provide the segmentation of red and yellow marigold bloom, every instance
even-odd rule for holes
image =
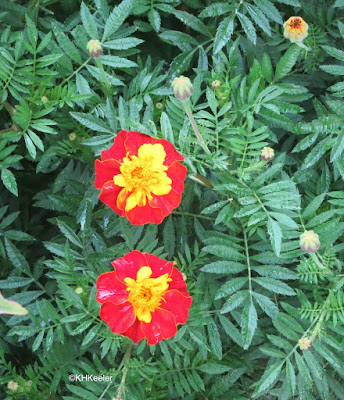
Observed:
[[[96,160],[95,165],[96,174],[95,181],[96,188],[101,190],[99,199],[122,217],[126,216],[131,224],[140,225],[148,223],[160,224],[164,218],[180,205],[186,174],[186,168],[178,162],[184,160],[183,156],[177,152],[172,144],[164,139],[156,139],[141,133],[123,130],[118,133],[111,148],[101,152],[101,160]]]
[[[174,266],[176,262],[169,262],[156,256],[138,251],[133,251],[111,263],[115,270],[100,275],[97,281],[97,301],[101,303],[100,318],[108,324],[112,332],[116,334],[121,334],[130,338],[136,343],[145,338],[149,345],[154,345],[163,340],[173,337],[177,332],[177,325],[186,323],[192,300],[188,293],[186,284],[181,273]]]
[[[297,16],[291,16],[284,24],[284,37],[288,39],[293,43],[301,43],[308,35],[308,25],[301,17]]]

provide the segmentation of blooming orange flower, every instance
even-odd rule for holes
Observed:
[[[97,281],[97,301],[101,303],[100,318],[108,324],[113,333],[120,334],[128,337],[136,343],[146,337],[149,345],[154,345],[162,340],[173,337],[177,332],[176,324],[183,324],[187,321],[189,309],[192,302],[182,275],[174,266],[175,262],[169,262],[156,256],[138,251],[132,251],[123,257],[112,262],[115,271],[102,274]]]
[[[96,160],[95,165],[96,174],[95,181],[96,188],[102,190],[98,198],[122,217],[126,216],[131,224],[140,225],[148,223],[154,223],[158,224],[180,204],[186,175],[186,168],[178,162],[185,158],[177,152],[172,144],[164,139],[156,139],[141,133],[123,130],[118,133],[111,148],[101,152],[101,160]]]
[[[293,16],[288,19],[284,24],[284,36],[288,39],[293,43],[299,43],[303,41],[308,35],[308,25],[301,17],[297,16]]]

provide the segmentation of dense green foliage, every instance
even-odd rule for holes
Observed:
[[[344,0],[135,0],[84,0],[0,0],[0,170],[0,290],[6,298],[19,302],[31,312],[23,316],[0,315],[0,398],[38,400],[108,400],[115,399],[122,379],[125,400],[166,399],[288,399],[321,400],[344,399],[344,243],[344,79]],[[188,320],[175,337],[151,347],[143,341],[133,348],[131,358],[124,357],[131,340],[114,334],[100,318],[95,285],[98,275],[111,269],[111,261],[135,249],[175,261],[185,276],[193,302]],[[94,161],[121,129],[134,130],[171,141],[184,156],[188,172],[182,204],[160,225],[133,226],[100,202],[94,184]],[[198,142],[181,103],[172,96],[171,81],[182,73],[193,81],[192,108],[195,120],[211,154],[207,154]],[[298,14],[309,24],[309,34],[301,48],[283,37],[283,21]],[[322,245],[314,258],[299,249],[299,236],[306,229],[318,233]],[[69,374],[112,375],[112,383],[69,382]],[[85,47],[91,38],[102,41],[105,54],[96,60],[89,57]],[[267,145],[275,149],[275,159],[270,162],[259,161],[260,150]],[[297,341],[304,336],[313,338],[312,349],[301,351]],[[6,387],[11,380],[19,384],[16,390]],[[216,79],[222,83],[217,89],[210,84]]]

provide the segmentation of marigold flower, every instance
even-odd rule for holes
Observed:
[[[308,231],[306,231],[302,234],[300,236],[300,248],[306,252],[307,253],[314,253],[319,249],[320,245],[319,235],[317,234],[312,230]]]
[[[189,295],[186,284],[179,270],[174,267],[175,262],[169,262],[156,256],[138,251],[133,251],[112,262],[115,271],[101,274],[97,281],[97,301],[101,303],[100,316],[109,326],[113,333],[120,334],[130,338],[136,343],[145,338],[149,345],[154,345],[162,340],[173,337],[177,332],[176,324],[183,324],[187,321],[192,299]]]
[[[158,224],[180,204],[186,175],[186,168],[178,162],[185,158],[177,152],[172,144],[164,139],[156,139],[141,133],[121,130],[115,138],[113,146],[108,150],[102,151],[100,161],[96,159],[95,166],[96,173],[95,182],[96,189],[101,189],[99,199],[122,217],[126,216],[131,224],[140,225],[148,223],[154,223]]]
[[[264,147],[261,151],[261,158],[263,161],[267,161],[267,162],[272,160],[273,159],[275,154],[273,149],[269,147]]]
[[[189,78],[187,77],[182,76],[175,78],[172,83],[172,87],[175,98],[183,102],[189,99],[191,96],[193,92],[193,86]]]
[[[90,40],[87,44],[86,49],[91,57],[93,58],[97,58],[101,56],[103,53],[103,47],[101,42],[97,40]]]
[[[310,339],[306,337],[302,337],[298,342],[299,348],[302,350],[309,350],[311,347],[312,343]]]
[[[293,43],[301,43],[308,35],[308,25],[301,17],[297,16],[291,16],[284,24],[284,37],[288,39]]]

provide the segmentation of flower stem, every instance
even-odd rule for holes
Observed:
[[[122,395],[124,391],[125,387],[125,383],[127,374],[129,368],[128,368],[127,364],[131,356],[132,349],[133,345],[132,342],[131,342],[128,347],[122,361],[123,369],[123,373],[121,381],[116,398],[117,400],[121,400],[122,399]]]
[[[183,102],[183,106],[186,113],[188,117],[192,127],[195,133],[200,144],[204,150],[207,154],[211,154],[211,153],[204,141],[200,133],[192,113],[189,100],[188,102]]]
[[[95,63],[99,70],[100,70],[102,78],[103,79],[102,82],[104,84],[105,88],[105,94],[108,98],[110,94],[110,89],[111,85],[107,77],[103,66],[100,60],[99,59],[95,59]]]

